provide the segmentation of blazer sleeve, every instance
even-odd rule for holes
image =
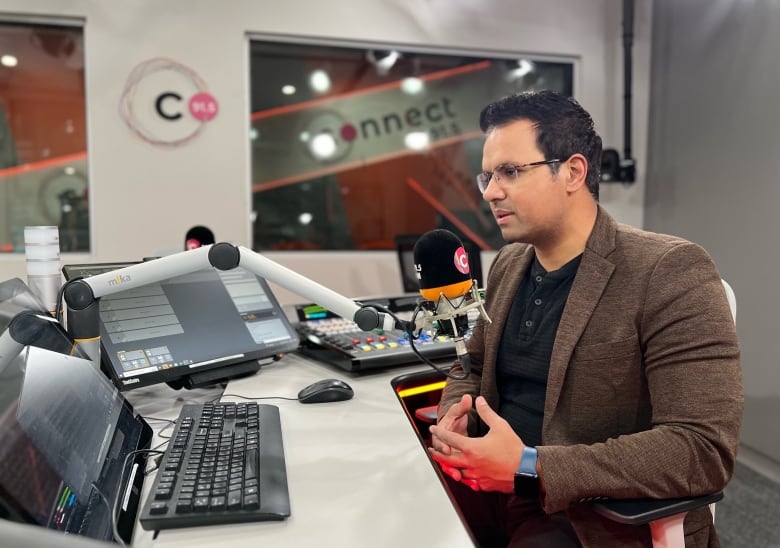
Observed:
[[[685,242],[670,248],[657,262],[649,278],[643,308],[639,313],[639,340],[642,364],[652,411],[650,428],[642,431],[615,436],[599,443],[539,446],[538,451],[546,492],[542,502],[546,512],[557,512],[580,500],[596,497],[623,498],[664,498],[702,495],[723,489],[733,473],[743,412],[743,391],[738,338],[720,276],[706,251],[696,244]]]

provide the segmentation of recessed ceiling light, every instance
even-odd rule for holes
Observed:
[[[309,80],[309,83],[311,87],[315,92],[322,93],[328,92],[331,86],[331,81],[329,76],[324,70],[318,69],[311,73]]]
[[[428,148],[430,144],[430,135],[426,132],[409,132],[404,137],[404,142],[406,147],[412,150],[424,150]]]
[[[284,95],[292,95],[296,93],[296,87],[292,85],[288,84],[283,86],[281,90]]]
[[[18,63],[18,59],[14,55],[7,54],[0,56],[0,64],[1,64],[7,67],[15,67]]]
[[[414,95],[420,93],[424,88],[424,83],[420,78],[416,77],[407,77],[402,80],[401,85],[401,90],[405,93],[410,95]]]
[[[321,160],[325,160],[332,157],[336,153],[337,147],[334,137],[329,132],[323,132],[313,137],[309,144],[310,150],[314,157]]]

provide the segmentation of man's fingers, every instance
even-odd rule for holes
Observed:
[[[491,427],[504,420],[489,406],[485,398],[481,396],[476,398],[475,406],[478,414],[483,421],[487,426]]]
[[[463,484],[469,487],[473,490],[476,491],[481,491],[480,486],[478,481],[476,480],[472,480],[466,479],[461,481]]]
[[[450,455],[452,451],[450,447],[446,444],[441,442],[437,437],[433,436],[431,440],[431,444],[433,449],[445,455]]]
[[[443,472],[450,476],[450,477],[456,481],[462,481],[462,475],[460,469],[444,464],[439,463]]]
[[[438,438],[438,441],[449,446],[453,449],[461,451],[469,445],[469,438],[440,426],[431,426],[430,431],[433,437]]]

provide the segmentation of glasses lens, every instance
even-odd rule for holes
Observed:
[[[488,172],[480,172],[476,177],[477,185],[480,191],[484,193],[487,187],[492,176],[492,173]]]
[[[496,168],[496,172],[497,172],[500,179],[506,181],[514,181],[517,177],[519,173],[519,166],[509,165],[501,165]]]

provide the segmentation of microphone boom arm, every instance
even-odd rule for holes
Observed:
[[[68,331],[77,343],[83,346],[88,355],[99,365],[99,298],[211,267],[225,271],[240,266],[267,280],[285,288],[322,306],[341,317],[354,321],[362,331],[377,329],[392,330],[396,325],[395,319],[368,305],[364,306],[332,290],[245,247],[221,242],[143,262],[87,278],[73,280],[66,285],[63,296],[67,311]]]

